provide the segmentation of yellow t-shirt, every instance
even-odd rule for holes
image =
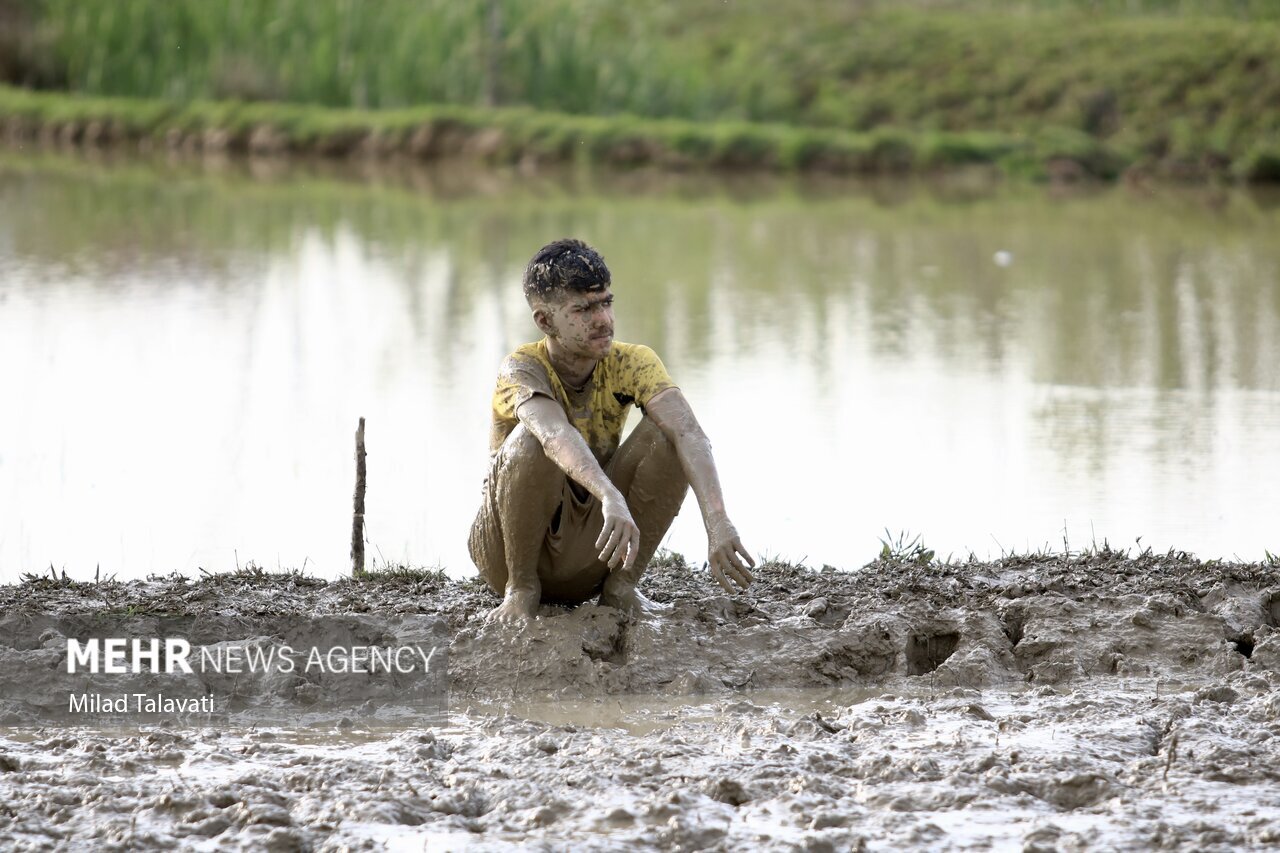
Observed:
[[[518,423],[516,412],[519,406],[536,394],[543,394],[561,405],[570,421],[583,437],[601,465],[606,465],[619,445],[628,407],[634,405],[642,409],[659,392],[676,386],[656,353],[648,346],[614,342],[608,355],[597,364],[583,391],[577,392],[565,386],[552,366],[545,337],[540,341],[523,345],[505,359],[500,369],[492,402],[491,452],[496,452]]]

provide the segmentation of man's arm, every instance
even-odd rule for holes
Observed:
[[[568,476],[601,501],[604,523],[596,544],[600,551],[599,557],[613,570],[621,566],[625,569],[631,568],[638,553],[640,534],[623,497],[603,470],[580,433],[570,423],[562,407],[555,401],[543,395],[535,395],[519,406],[515,415],[538,440],[547,456]]]
[[[735,528],[728,517],[710,443],[682,392],[677,388],[668,388],[655,395],[645,406],[645,411],[676,449],[681,465],[699,504],[708,538],[709,562],[713,575],[726,591],[734,592],[730,579],[744,589],[754,580],[746,565],[755,566],[754,560],[744,547]]]

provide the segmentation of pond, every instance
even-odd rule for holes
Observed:
[[[488,408],[496,367],[510,349],[537,336],[518,284],[528,256],[548,240],[576,234],[599,248],[613,271],[618,339],[653,345],[691,402],[714,446],[730,514],[755,555],[853,569],[876,557],[884,540],[921,541],[940,558],[1112,546],[1259,560],[1280,544],[1280,204],[1272,197],[1213,189],[1059,191],[958,177],[943,183],[818,184],[577,173],[536,177],[399,169],[353,177],[306,165],[91,162],[8,152],[0,166],[0,582],[53,566],[75,578],[223,571],[251,563],[333,577],[348,571],[356,421],[368,419],[367,553],[375,560],[473,572],[464,545],[486,467]],[[690,496],[665,545],[700,564],[706,552],[697,505]]]

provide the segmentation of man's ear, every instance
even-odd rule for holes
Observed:
[[[556,333],[556,328],[550,310],[545,305],[540,305],[534,310],[533,317],[535,323],[540,331],[549,336],[554,336]]]

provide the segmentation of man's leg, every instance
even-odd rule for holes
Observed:
[[[547,531],[565,490],[565,474],[546,455],[538,439],[520,423],[510,434],[494,458],[484,492],[484,500],[471,529],[469,548],[473,561],[491,588],[506,598],[495,614],[500,618],[535,614],[541,598],[542,589],[538,573],[539,561]]]
[[[610,478],[625,498],[633,519],[640,530],[640,542],[636,559],[630,569],[613,571],[605,582],[600,603],[631,611],[651,609],[655,607],[636,590],[639,579],[668,531],[687,494],[688,484],[674,446],[649,418],[645,416],[618,450],[609,467]]]

